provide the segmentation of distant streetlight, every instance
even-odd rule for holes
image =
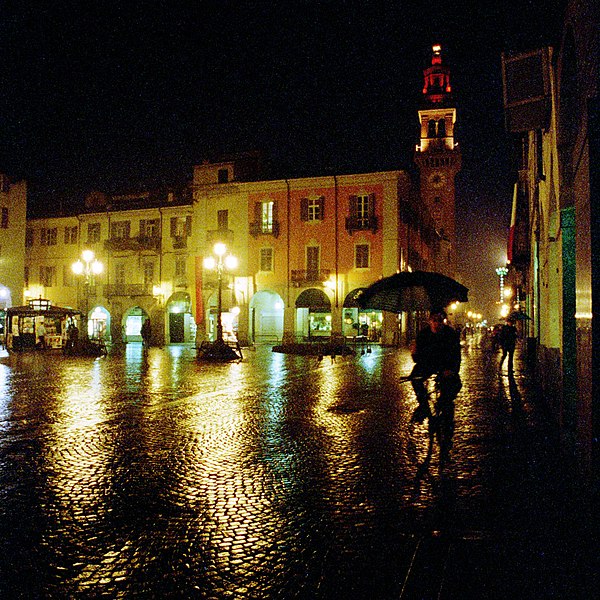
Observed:
[[[212,360],[238,360],[240,356],[235,350],[225,343],[223,332],[222,313],[222,297],[223,275],[224,271],[232,271],[237,267],[238,261],[236,257],[227,253],[227,246],[223,243],[219,242],[214,245],[213,250],[214,256],[206,257],[203,262],[204,268],[208,270],[216,270],[217,274],[218,289],[217,312],[217,327],[216,338],[214,342],[201,347],[202,353],[202,358]]]
[[[88,325],[89,299],[92,286],[95,286],[95,276],[103,272],[105,265],[96,259],[93,251],[89,250],[84,250],[81,255],[81,259],[77,260],[72,266],[72,271],[79,276],[84,276],[85,294],[85,337],[89,336]]]
[[[508,268],[505,266],[496,268],[496,272],[499,278],[500,290],[500,304],[504,303],[504,279],[508,273]]]

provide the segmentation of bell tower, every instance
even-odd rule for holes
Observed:
[[[440,240],[439,251],[435,257],[434,270],[453,277],[456,271],[455,187],[454,179],[461,166],[461,155],[458,145],[455,141],[454,131],[456,119],[456,109],[453,101],[449,67],[443,64],[441,46],[435,44],[432,48],[431,64],[424,69],[423,97],[418,114],[420,125],[420,138],[415,151],[414,159],[420,171],[420,189],[421,201],[427,208],[432,218]]]

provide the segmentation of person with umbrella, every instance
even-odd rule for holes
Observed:
[[[513,373],[513,361],[517,337],[518,334],[515,325],[515,316],[509,315],[506,320],[506,324],[501,327],[499,335],[499,342],[502,349],[502,356],[500,362],[500,370],[505,360],[508,355],[508,372],[509,374]]]
[[[461,361],[461,350],[459,334],[447,323],[447,317],[445,311],[441,309],[433,309],[430,313],[428,323],[418,334],[411,348],[412,357],[415,364],[410,376],[411,381],[419,405],[412,415],[413,422],[422,422],[431,415],[425,381],[430,375],[439,374],[440,402],[449,409],[450,414],[454,415],[454,401],[462,386],[459,372]]]

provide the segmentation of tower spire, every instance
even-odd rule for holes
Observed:
[[[439,235],[440,245],[432,265],[434,269],[451,276],[455,275],[456,265],[455,188],[454,179],[461,166],[461,154],[454,136],[454,128],[456,120],[456,108],[454,104],[450,79],[450,68],[443,63],[441,46],[437,44],[432,46],[431,63],[423,71],[424,80],[422,92],[423,96],[418,113],[420,125],[420,138],[415,150],[414,159],[420,170],[420,181],[421,201],[427,208]]]
[[[450,80],[450,68],[442,63],[442,50],[441,45],[435,43],[432,47],[431,65],[424,69],[423,73],[424,77],[423,93],[425,102],[430,105],[442,104],[451,99],[451,94],[452,90]]]

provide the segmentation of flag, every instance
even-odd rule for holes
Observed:
[[[515,231],[516,221],[517,208],[518,190],[518,183],[514,183],[514,187],[512,209],[511,216],[511,220],[509,232],[507,252],[507,264],[511,264],[513,257],[513,251]]]

